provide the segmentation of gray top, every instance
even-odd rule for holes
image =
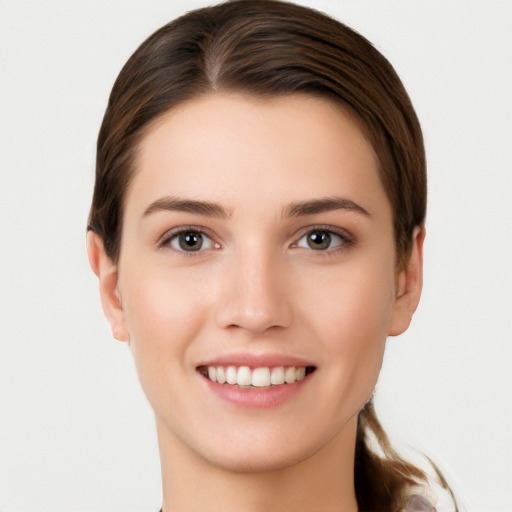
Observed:
[[[402,512],[436,512],[436,508],[423,496],[419,494],[413,494],[408,497]]]

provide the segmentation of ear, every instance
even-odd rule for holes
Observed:
[[[412,249],[407,266],[398,273],[396,280],[396,296],[388,331],[388,335],[393,336],[399,335],[406,331],[409,326],[420,299],[423,282],[423,244],[425,236],[425,229],[422,227],[416,227],[413,233]]]
[[[93,271],[99,279],[99,285],[100,297],[104,314],[111,327],[112,333],[117,340],[128,342],[130,339],[128,330],[126,326],[124,313],[120,294],[118,290],[118,268],[106,253],[102,239],[99,235],[91,231],[87,232],[87,249],[90,265]]]

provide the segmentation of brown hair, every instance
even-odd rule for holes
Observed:
[[[399,78],[390,64],[365,38],[341,23],[317,11],[290,3],[271,0],[238,0],[191,12],[164,26],[148,38],[130,58],[121,71],[113,87],[98,138],[96,180],[88,228],[101,236],[107,253],[114,262],[118,260],[124,198],[134,171],[137,147],[149,127],[172,107],[194,97],[220,90],[246,93],[263,97],[272,97],[300,92],[327,97],[346,106],[358,116],[379,160],[379,176],[392,207],[398,266],[404,266],[411,248],[413,228],[424,224],[426,205],[426,166],[421,129],[410,100]],[[404,492],[409,485],[426,479],[424,472],[400,458],[392,448],[370,402],[360,412],[356,446],[355,475],[356,495],[360,511],[396,511],[403,504]],[[368,435],[374,435],[383,453],[379,455],[369,447]]]

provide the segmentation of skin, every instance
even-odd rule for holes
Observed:
[[[416,228],[408,267],[397,272],[391,207],[378,177],[376,156],[350,113],[330,101],[300,94],[266,100],[219,92],[178,105],[151,128],[139,146],[136,173],[126,196],[119,262],[113,263],[105,254],[100,237],[90,232],[88,247],[91,266],[99,278],[103,309],[116,338],[130,343],[141,384],[155,412],[161,456],[165,512],[207,510],[239,511],[290,510],[357,511],[353,480],[354,448],[358,413],[372,394],[380,370],[387,336],[401,334],[408,326],[421,294],[423,229]],[[300,391],[281,405],[264,409],[237,407],[212,393],[196,367],[204,362],[233,352],[252,354],[290,354],[310,362],[317,370],[306,378]],[[167,209],[149,206],[166,197],[215,203],[225,214]],[[335,196],[350,202],[351,208],[336,208],[290,216],[292,206]],[[201,251],[184,252],[172,230],[184,226],[205,233]],[[308,236],[315,228],[331,235],[331,245],[319,250],[308,245]]]

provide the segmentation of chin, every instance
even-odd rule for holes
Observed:
[[[258,450],[249,454],[245,453],[239,455],[232,453],[227,457],[223,456],[213,457],[209,460],[212,464],[227,471],[238,473],[264,473],[277,472],[288,469],[310,458],[313,454],[314,450],[310,453],[301,452],[300,454],[296,453],[270,453],[265,450]]]
[[[215,466],[236,473],[254,473],[277,472],[298,466],[307,461],[312,461],[319,456],[318,461],[322,458],[321,454],[327,450],[339,450],[337,446],[344,436],[340,431],[322,431],[318,425],[310,430],[300,428],[294,431],[280,429],[277,425],[268,432],[263,428],[250,432],[240,432],[236,436],[232,431],[230,436],[216,438],[207,446],[203,445],[204,450],[196,452]]]

